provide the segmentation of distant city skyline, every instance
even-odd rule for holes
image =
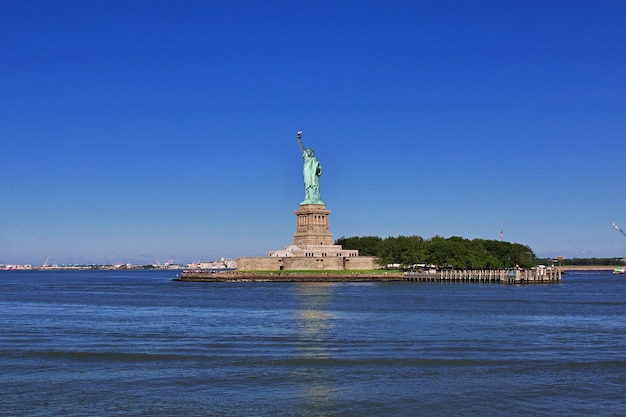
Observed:
[[[298,205],[303,200],[302,159],[296,136],[298,130],[323,166],[320,197],[328,205],[332,236],[456,236],[511,241],[530,246],[538,257],[626,257],[626,240],[610,223],[626,227],[626,199],[623,163],[626,132],[626,4],[614,1],[531,1],[519,3],[483,1],[298,2],[101,1],[33,1],[4,3],[0,15],[0,136],[2,143],[0,226],[0,264],[41,264],[47,259],[57,264],[186,262],[263,255],[292,243]]]

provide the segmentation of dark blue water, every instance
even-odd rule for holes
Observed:
[[[484,416],[504,415],[527,416],[626,416],[626,277],[607,274],[565,274],[562,284],[529,285],[410,283],[379,284],[217,283],[185,283],[172,281],[173,272],[0,272],[0,411],[5,416]]]

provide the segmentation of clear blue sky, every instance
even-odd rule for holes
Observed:
[[[597,257],[626,256],[626,239],[611,228],[611,220],[626,228],[625,156],[626,148],[626,3],[622,1],[496,1],[222,1],[6,0],[0,3],[0,193],[0,263],[54,263],[190,261],[265,255],[292,242],[298,205],[303,200],[302,159],[295,133],[303,129],[305,146],[314,148],[322,165],[321,194],[331,212],[330,223],[334,237],[411,235],[498,239],[529,245],[538,256]]]

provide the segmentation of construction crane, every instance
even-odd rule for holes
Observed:
[[[620,233],[625,237],[626,237],[626,232],[618,226],[615,222],[611,222],[612,226]]]

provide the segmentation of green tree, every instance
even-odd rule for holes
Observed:
[[[458,269],[501,269],[515,266],[530,267],[536,265],[536,256],[528,246],[514,243],[492,240],[478,239],[470,240],[457,236],[446,238],[437,235],[427,240],[419,236],[408,236],[388,237],[384,239],[375,236],[340,238],[335,242],[347,249],[357,249],[362,256],[374,256],[378,258],[381,265],[394,264],[400,264],[407,267],[417,263],[423,263],[434,264],[440,267],[450,267]]]

